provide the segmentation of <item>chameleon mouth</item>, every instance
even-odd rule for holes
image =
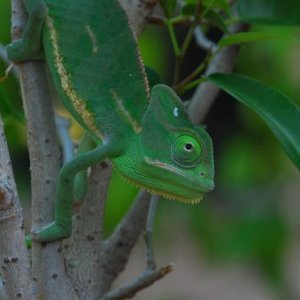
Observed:
[[[125,176],[119,171],[118,172],[124,180],[130,184],[142,189],[148,192],[153,195],[158,195],[163,197],[169,200],[174,200],[187,204],[197,204],[201,202],[203,198],[203,196],[201,195],[197,198],[190,198],[173,194],[174,193],[168,193],[151,188],[133,180],[132,179]]]
[[[187,176],[187,174],[174,166],[173,166],[157,160],[152,160],[148,157],[145,157],[145,162],[149,165],[158,168],[163,169],[176,175],[188,180],[190,182],[194,185],[202,187],[201,188],[199,192],[205,193],[211,191],[214,187],[214,183],[212,182],[204,183],[200,183],[194,178],[190,176]]]

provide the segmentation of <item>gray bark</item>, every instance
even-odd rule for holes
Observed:
[[[0,231],[1,235],[0,242],[0,256],[1,272],[3,283],[4,296],[8,299],[15,299],[20,298],[28,300],[33,299],[32,278],[29,266],[29,259],[27,250],[25,247],[25,233],[22,212],[17,191],[6,141],[4,133],[2,121],[0,116]]]
[[[87,195],[84,202],[74,217],[73,224],[73,233],[70,239],[65,241],[63,249],[65,254],[67,271],[75,288],[83,299],[91,299],[100,294],[101,288],[102,274],[105,270],[102,269],[101,259],[102,237],[102,227],[105,205],[105,201],[107,194],[112,169],[110,164],[105,162],[93,167],[89,179],[89,183]]]
[[[56,180],[60,165],[60,158],[52,106],[49,87],[47,80],[45,63],[41,61],[36,62],[26,62],[18,65],[19,69],[21,88],[27,126],[28,145],[31,165],[32,213],[32,228],[37,229],[50,223],[53,219],[53,212],[55,192]],[[67,278],[62,254],[57,251],[61,242],[57,242],[49,244],[44,247],[41,243],[33,242],[32,249],[32,271],[36,293],[36,299],[45,299],[46,294],[48,299],[67,299],[66,296],[73,295],[72,299],[75,299],[75,294]],[[20,0],[12,0],[12,34],[13,40],[20,38],[24,23],[26,22],[26,14]]]

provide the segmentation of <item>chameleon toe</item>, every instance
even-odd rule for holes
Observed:
[[[64,226],[60,226],[53,222],[45,227],[41,230],[36,232],[33,232],[32,235],[33,239],[34,239],[40,242],[48,242],[57,240],[69,237],[71,235],[72,225],[68,224]]]

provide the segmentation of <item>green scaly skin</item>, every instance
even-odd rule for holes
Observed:
[[[55,211],[55,221],[33,235],[38,241],[51,241],[70,236],[72,228],[72,210],[74,183],[74,178],[77,173],[102,160],[109,158],[122,175],[131,182],[151,192],[189,203],[195,203],[201,200],[204,194],[213,189],[214,164],[211,139],[204,129],[191,123],[179,98],[170,88],[163,84],[155,85],[150,91],[134,36],[131,30],[125,13],[117,0],[23,0],[29,17],[22,39],[8,46],[8,55],[13,62],[41,59],[44,53],[54,85],[66,108],[98,145],[94,150],[79,155],[61,169],[58,182]]]

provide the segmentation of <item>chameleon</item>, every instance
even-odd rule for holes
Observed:
[[[96,143],[96,147],[78,156],[60,169],[56,191],[55,216],[52,223],[33,233],[33,238],[39,241],[48,242],[69,237],[72,231],[72,208],[74,192],[74,179],[76,174],[101,161],[108,158],[119,173],[128,181],[152,193],[187,203],[198,203],[214,186],[214,169],[213,148],[211,138],[202,126],[195,125],[191,122],[182,102],[173,90],[165,84],[156,84],[150,89],[144,66],[137,44],[136,38],[125,11],[118,0],[22,0],[28,14],[28,19],[21,39],[15,41],[7,46],[7,55],[15,64],[26,61],[45,59],[54,88],[68,111]]]

